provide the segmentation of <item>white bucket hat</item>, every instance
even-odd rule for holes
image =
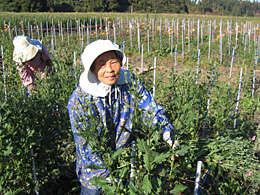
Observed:
[[[42,50],[42,46],[41,42],[37,40],[31,39],[27,36],[21,35],[17,35],[19,36],[14,37],[13,42],[14,48],[13,55],[13,59],[14,61],[19,63],[28,61],[35,57],[35,56],[40,49],[40,51]]]
[[[122,65],[124,65],[126,61],[126,57],[124,53],[120,50],[118,44],[114,43],[109,40],[103,40],[99,39],[87,45],[81,55],[81,58],[85,71],[81,74],[79,82],[81,88],[86,92],[94,96],[98,96],[102,97],[106,96],[110,88],[109,85],[103,83],[99,81],[95,75],[90,71],[90,68],[93,63],[97,57],[104,53],[108,51],[116,51],[122,60]],[[130,81],[130,75],[128,71],[126,70],[121,69],[120,72],[119,77],[117,80],[116,84],[124,84]],[[127,73],[127,78],[126,75],[126,71]]]

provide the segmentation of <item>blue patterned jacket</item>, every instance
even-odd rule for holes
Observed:
[[[136,83],[134,79],[133,83],[135,83],[138,89],[136,94],[131,93],[130,88],[131,84],[113,85],[110,93],[105,97],[95,97],[83,91],[80,86],[75,89],[70,98],[68,104],[68,108],[72,131],[73,132],[76,146],[76,171],[78,178],[82,185],[86,186],[91,189],[95,189],[96,186],[91,185],[88,181],[95,176],[107,177],[109,173],[107,169],[103,169],[95,170],[86,168],[87,165],[93,165],[102,166],[102,161],[98,158],[97,154],[93,153],[86,140],[85,140],[80,136],[75,134],[82,130],[87,131],[88,129],[81,128],[85,125],[81,125],[79,118],[87,114],[84,110],[84,106],[89,105],[95,105],[98,112],[94,113],[100,117],[105,125],[110,127],[111,133],[115,135],[114,140],[110,140],[115,144],[115,150],[121,147],[125,147],[129,142],[133,123],[131,119],[134,113],[134,107],[137,93],[139,95],[138,104],[138,108],[142,109],[145,114],[153,124],[159,124],[161,129],[165,132],[173,130],[173,126],[168,121],[165,115],[165,111],[152,97],[141,82]],[[123,128],[130,130],[127,133]]]

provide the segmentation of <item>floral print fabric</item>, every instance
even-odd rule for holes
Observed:
[[[111,92],[105,97],[95,97],[83,91],[79,86],[75,89],[70,98],[68,104],[68,108],[72,131],[73,132],[76,146],[76,171],[78,178],[83,185],[91,189],[96,189],[97,187],[90,184],[88,181],[95,176],[107,177],[109,174],[107,168],[96,170],[86,168],[87,165],[93,165],[102,166],[102,162],[95,153],[92,153],[92,150],[88,144],[81,136],[77,135],[81,131],[88,131],[88,127],[80,122],[80,118],[85,115],[87,115],[86,109],[83,108],[88,105],[93,111],[96,107],[95,115],[99,116],[104,125],[109,128],[110,136],[108,144],[114,149],[127,146],[131,142],[130,137],[133,125],[132,118],[134,112],[135,100],[136,96],[138,94],[140,98],[138,104],[138,108],[143,110],[145,117],[149,117],[153,124],[159,124],[164,132],[173,130],[173,126],[168,121],[165,115],[165,110],[152,98],[151,94],[147,91],[142,83],[138,82],[138,86],[137,94],[130,93],[131,84],[126,84],[120,85],[116,84],[112,86]],[[128,131],[123,130],[125,127]],[[86,121],[87,124],[90,121]],[[100,131],[102,130],[98,129],[96,130]]]

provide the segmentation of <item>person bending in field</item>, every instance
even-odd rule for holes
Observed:
[[[49,53],[45,46],[43,46],[41,42],[37,40],[33,39],[31,39],[27,36],[21,35],[17,35],[19,36],[14,37],[13,42],[14,47],[13,54],[13,60],[16,62],[18,71],[21,78],[22,84],[26,87],[31,87],[36,83],[34,83],[36,76],[35,74],[39,71],[41,75],[41,79],[45,78],[45,74],[49,74],[51,71],[51,67],[53,64],[51,59],[50,58]]]
[[[70,120],[76,146],[76,170],[77,176],[81,184],[81,195],[96,194],[101,194],[101,189],[90,184],[89,180],[96,176],[100,176],[107,178],[109,174],[107,169],[87,169],[86,166],[93,165],[102,166],[102,161],[92,150],[88,144],[88,140],[84,140],[79,134],[81,130],[88,131],[88,129],[82,129],[82,124],[79,119],[83,115],[87,115],[82,108],[91,105],[91,109],[96,108],[95,115],[98,115],[114,137],[110,142],[115,146],[115,150],[128,145],[130,141],[130,136],[132,129],[132,124],[131,117],[134,111],[134,100],[129,87],[129,83],[137,81],[131,75],[129,71],[121,68],[126,60],[124,53],[119,49],[118,45],[108,40],[96,40],[86,46],[81,56],[81,59],[85,69],[80,77],[78,86],[73,92],[69,100],[67,108],[68,108]],[[152,114],[153,124],[159,124],[164,132],[162,138],[174,148],[176,144],[172,144],[170,133],[174,128],[168,121],[165,115],[165,110],[158,104],[154,100],[151,95],[140,81],[138,81],[138,92],[141,98],[138,104],[139,109]],[[128,131],[123,130],[128,128]]]

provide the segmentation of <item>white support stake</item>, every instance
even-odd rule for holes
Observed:
[[[47,38],[49,34],[48,29],[48,21],[46,21],[46,28]]]
[[[208,55],[208,59],[210,59],[211,51],[211,19],[210,22],[208,29],[209,27],[209,48]]]
[[[42,22],[40,22],[41,35],[41,40],[43,40],[43,31]]]
[[[131,161],[130,174],[130,178],[132,181],[134,176],[135,162],[135,156],[136,152],[134,148],[135,147],[135,143],[133,143],[132,146],[132,154],[131,157],[132,155]]]
[[[199,50],[199,40],[200,26],[200,19],[198,19],[197,28],[197,50]]]
[[[95,17],[95,29],[96,35],[96,39],[98,39],[98,32],[97,23],[97,19]]]
[[[53,56],[54,54],[54,44],[53,37],[52,35],[51,42],[51,49]]]
[[[73,62],[74,66],[74,70],[75,82],[75,87],[77,87],[77,83],[76,72],[76,53],[74,50],[74,64]]]
[[[126,69],[129,70],[129,58],[127,56],[126,61],[126,65],[127,65]]]
[[[147,30],[147,45],[148,55],[149,53],[150,44],[149,39],[149,30]]]
[[[33,39],[33,28],[31,24],[30,28],[31,26],[30,30],[31,28],[31,39]]]
[[[60,29],[62,30],[60,30],[62,42],[63,42],[63,32],[62,28],[63,30],[62,25],[62,20],[60,23]]]
[[[190,18],[188,21],[188,52],[190,52]]]
[[[221,20],[220,27],[220,50],[221,62],[221,66],[223,63],[223,41],[222,28],[222,22]]]
[[[28,20],[27,27],[28,31],[27,29],[28,34],[28,37],[30,37],[30,25]]]
[[[248,35],[246,35],[245,39],[244,52],[244,57],[246,55],[246,51],[247,41]]]
[[[256,50],[255,55],[255,63],[254,70],[253,83],[252,96],[254,95],[255,89],[255,84],[256,70],[258,59],[258,54]]]
[[[89,28],[90,36],[92,34],[92,30],[91,25],[92,27],[91,17],[89,23]],[[85,19],[84,21],[84,26],[85,24]]]
[[[20,22],[22,22],[21,25],[22,33],[24,36],[24,34],[23,21]]]
[[[107,41],[109,36],[108,35],[109,28],[108,30],[109,26],[107,19],[106,20],[106,31]]]
[[[16,26],[14,26],[15,32],[16,37],[17,35],[17,30]]]
[[[152,20],[152,39],[154,42],[154,30],[155,26],[154,22],[155,22],[153,18]]]
[[[53,29],[54,31],[53,35],[54,33],[54,49],[57,49],[57,44],[56,37],[56,33],[55,24]]]
[[[196,84],[197,86],[198,80],[199,69],[200,57],[200,48],[198,51],[198,58],[197,67],[197,71]]]
[[[160,51],[162,48],[162,34],[161,27],[162,29],[161,23],[161,19],[160,22],[160,26],[159,30],[160,34],[159,32],[160,38]]]
[[[177,64],[177,45],[176,43],[175,50],[175,57],[174,55],[175,61],[174,74],[175,76],[175,71]]]
[[[37,179],[36,170],[34,158],[33,148],[31,148],[30,151],[32,158],[32,164],[33,176],[35,184],[37,183]],[[38,195],[39,194],[38,190],[35,189],[35,193]]]
[[[240,99],[240,94],[242,86],[242,82],[243,68],[241,68],[240,77],[239,89],[237,98],[237,102],[236,107],[235,114],[238,114],[239,103]],[[234,130],[236,128],[236,124],[237,118],[235,118],[234,123]]]
[[[235,52],[235,48],[233,48],[233,50],[232,57],[230,70],[229,81],[228,85],[230,85],[230,83],[232,75],[232,71],[234,59]]]
[[[182,30],[182,51],[183,61],[184,59],[184,27],[183,26],[185,25],[183,21]]]
[[[236,43],[235,48],[237,48],[238,34],[238,23],[236,21]]]
[[[141,74],[143,74],[143,45],[142,43],[141,50]]]
[[[140,33],[139,22],[137,25],[138,29],[137,27],[137,33],[138,45],[139,55],[140,53]]]
[[[87,44],[91,43],[90,42],[90,35],[88,25],[87,23]]]
[[[39,29],[38,25],[36,27],[37,31],[37,35],[39,41],[40,40],[40,36]]]
[[[70,19],[70,26],[71,32],[70,30],[71,36],[73,34],[72,25],[72,21]]]
[[[168,36],[169,48],[171,48],[171,33],[170,35],[171,31],[169,24],[168,26]]]
[[[201,25],[201,45],[203,45],[203,32],[204,24],[204,20]]]
[[[260,34],[258,37],[258,43],[257,50],[259,54],[260,42]]]
[[[198,161],[197,164],[196,178],[195,182],[194,195],[198,195],[199,187],[200,180],[201,174],[201,170],[202,162],[200,161]]]
[[[114,38],[114,43],[116,43],[116,22],[113,22],[113,26]]]
[[[8,27],[9,37],[11,40],[11,35],[10,26],[10,22],[8,22]]]
[[[68,44],[69,46],[69,30],[68,29],[69,29],[68,25],[68,21],[67,23],[67,34]]]
[[[179,34],[178,33],[178,29],[179,19],[177,18],[176,31],[177,40],[177,44],[178,44]]]
[[[80,29],[81,27],[81,47],[83,51],[84,40],[84,36],[83,35],[84,31],[82,23]]]
[[[1,58],[2,62],[3,78],[4,86],[5,102],[7,100],[7,96],[5,82],[5,72],[3,58],[3,47],[1,44],[1,57],[2,59]]]
[[[209,94],[208,98],[207,111],[209,108],[210,102],[211,92],[212,88],[215,75],[216,65],[217,64],[214,64],[214,68],[212,78],[212,82],[211,82]],[[203,136],[204,136],[204,135],[203,134]]]
[[[155,100],[156,83],[156,56],[154,59],[154,73],[153,86],[153,97]]]
[[[129,27],[130,35],[130,42],[131,44],[130,44],[132,48],[132,25],[130,21],[129,23]]]

